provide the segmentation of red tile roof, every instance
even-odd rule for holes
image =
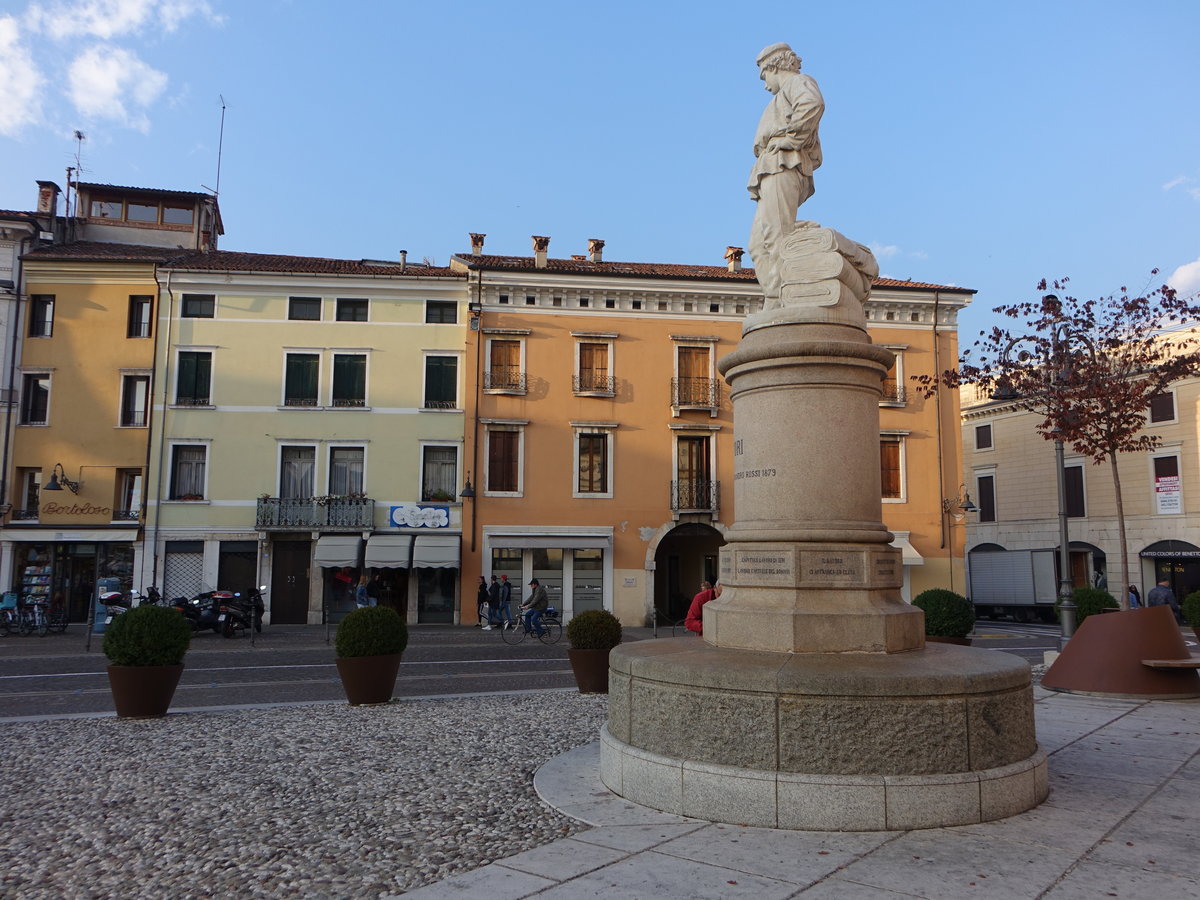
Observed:
[[[376,277],[442,277],[465,278],[465,273],[453,271],[448,267],[431,266],[418,263],[406,263],[402,268],[399,260],[349,260],[274,254],[266,254],[230,251],[209,251],[180,255],[169,263],[168,267],[174,269],[252,273],[257,272],[348,275],[360,275]]]
[[[124,244],[101,242],[80,241],[74,243],[50,245],[37,248],[26,254],[24,258],[30,260],[67,261],[102,261],[119,262],[123,261],[164,263],[187,252],[181,248]]]
[[[727,280],[743,282],[757,281],[754,268],[744,268],[737,272],[730,272],[727,266],[714,266],[626,262],[591,262],[586,259],[566,259],[548,258],[544,268],[537,268],[534,257],[514,256],[456,254],[454,258],[472,269],[543,272],[558,274],[673,278],[682,279]],[[933,290],[963,293],[976,293],[973,289],[951,286],[878,277],[873,283],[877,287],[920,290],[924,291]]]
[[[6,210],[0,209],[0,218],[6,218],[11,219],[16,218],[34,220],[36,219],[36,213],[29,211]]]

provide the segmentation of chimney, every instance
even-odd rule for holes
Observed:
[[[407,260],[408,250],[400,250],[399,253],[400,268],[401,272],[405,272],[407,265]]]
[[[588,251],[591,262],[596,263],[602,262],[602,255],[605,244],[604,240],[592,238],[588,240]]]
[[[37,213],[44,216],[55,216],[57,209],[57,202],[60,190],[58,185],[50,181],[38,181],[39,190],[38,194]]]
[[[550,236],[540,236],[534,235],[532,237],[536,268],[547,268],[547,261],[548,248],[550,241]]]
[[[486,234],[480,233],[469,233],[471,244],[471,252],[472,256],[481,256],[483,251],[484,241]]]
[[[727,246],[724,257],[728,262],[728,272],[735,273],[742,271],[742,258],[745,252],[743,248],[732,246]]]

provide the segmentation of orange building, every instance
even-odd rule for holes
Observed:
[[[464,511],[463,583],[478,575],[506,574],[522,598],[536,576],[568,616],[590,608],[610,608],[628,625],[679,620],[702,580],[716,580],[718,549],[734,519],[732,481],[733,419],[727,390],[715,363],[738,344],[743,316],[761,308],[762,298],[753,270],[741,268],[741,249],[728,247],[726,267],[604,262],[602,241],[590,240],[587,254],[564,259],[549,257],[549,238],[535,236],[532,257],[485,255],[483,235],[472,234],[472,254],[453,257],[451,267],[467,273],[471,309],[465,363],[469,370],[464,463],[476,494]],[[881,404],[881,472],[885,497],[884,517],[904,551],[906,598],[927,587],[961,585],[961,529],[955,519],[961,458],[956,400],[916,400],[904,387],[907,376],[950,366],[957,357],[956,316],[974,292],[954,287],[880,280],[869,303],[869,329],[875,341],[895,350],[898,362]],[[837,453],[837,434],[830,434],[829,452]]]

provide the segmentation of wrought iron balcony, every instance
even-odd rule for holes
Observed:
[[[284,403],[285,407],[317,407],[317,397],[286,397]]]
[[[366,406],[365,399],[359,398],[333,398],[332,405],[335,408],[363,408]]]
[[[490,369],[484,372],[484,389],[488,390],[517,392],[524,393],[526,389],[526,373],[518,367],[510,366],[503,366]]]
[[[671,481],[670,494],[671,510],[677,513],[708,513],[715,516],[719,513],[720,481],[713,481],[686,480],[684,481]]]
[[[588,373],[573,375],[573,393],[612,395],[615,391],[615,378],[611,376]]]
[[[374,524],[374,499],[364,497],[333,496],[327,497],[292,498],[259,498],[257,502],[256,530],[303,530],[356,531],[373,528]]]
[[[125,509],[114,509],[112,515],[112,521],[138,521],[140,518],[140,507]]]
[[[210,396],[195,396],[193,397],[177,397],[174,404],[176,406],[192,406],[196,407],[212,405]]]
[[[29,508],[14,508],[12,512],[12,520],[37,520],[39,517],[39,510],[36,506]]]
[[[888,404],[903,405],[906,401],[906,390],[904,385],[893,380],[884,380],[882,387],[881,403]]]
[[[672,405],[678,407],[715,409],[719,406],[720,392],[719,383],[716,379],[696,377],[679,377],[672,379]]]

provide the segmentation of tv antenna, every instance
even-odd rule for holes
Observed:
[[[85,134],[81,130],[75,129],[73,135],[77,143],[75,155],[75,167],[67,167],[67,191],[65,199],[65,214],[68,218],[71,213],[71,203],[72,175],[74,174],[77,183],[82,175],[82,167],[81,163],[82,145],[86,138]]]
[[[219,95],[219,99],[221,110],[217,165],[215,194],[219,199],[219,194],[223,145],[223,136],[226,105],[223,95]]]

